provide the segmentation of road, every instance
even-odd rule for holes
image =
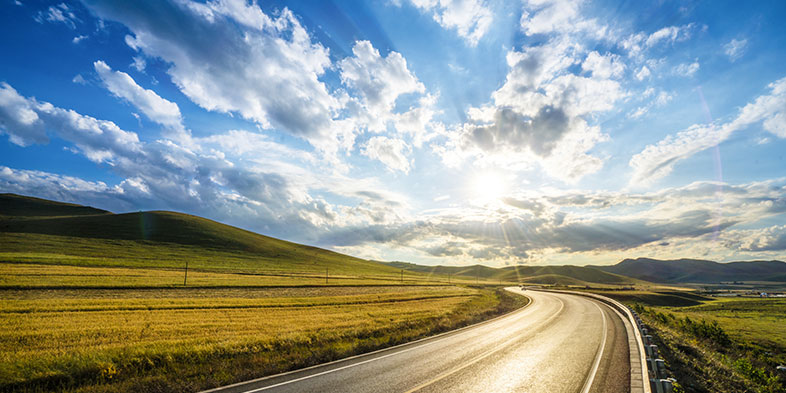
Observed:
[[[234,393],[239,392],[336,392],[349,393],[372,392],[578,392],[629,392],[630,365],[627,336],[621,319],[610,307],[593,299],[567,294],[509,289],[529,297],[532,301],[527,307],[493,320],[439,336],[328,364],[216,389],[210,392]]]

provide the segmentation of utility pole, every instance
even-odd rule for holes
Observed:
[[[480,267],[476,266],[476,284],[478,284],[479,278],[479,268]]]
[[[325,283],[326,284],[328,284],[328,275],[329,271],[328,269],[330,268],[326,267]]]
[[[187,280],[188,264],[188,260],[186,260],[185,270],[184,279],[184,286],[188,285],[187,284]]]
[[[451,278],[451,273],[448,273],[448,284],[450,284],[451,280],[450,282]]]
[[[402,268],[401,273],[401,282],[403,285],[403,276],[404,272]]]

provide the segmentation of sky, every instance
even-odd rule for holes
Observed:
[[[194,214],[268,235],[374,260],[398,260],[430,265],[510,265],[613,264],[624,258],[699,258],[717,261],[786,258],[786,1],[639,1],[491,0],[268,1],[226,0],[54,1],[0,0],[0,191],[95,206],[119,213],[146,210],[169,210]]]

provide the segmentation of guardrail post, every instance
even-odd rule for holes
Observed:
[[[673,384],[672,380],[668,379],[660,379],[654,378],[650,379],[650,383],[651,387],[653,393],[673,393]]]
[[[659,358],[658,347],[659,346],[650,344],[651,345],[645,345],[645,349],[648,357],[655,358]]]

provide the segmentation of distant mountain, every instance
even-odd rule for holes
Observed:
[[[388,265],[401,269],[428,274],[450,275],[482,278],[526,283],[572,285],[607,284],[617,284],[622,285],[640,283],[640,280],[634,279],[588,267],[570,266],[512,266],[501,268],[494,268],[481,265],[463,266],[430,266],[401,262],[382,262]]]
[[[643,258],[626,259],[613,266],[587,266],[592,268],[651,282],[664,283],[712,283],[742,281],[761,281],[786,282],[786,262],[778,261],[759,261],[720,263],[706,260],[691,259],[662,260]]]

